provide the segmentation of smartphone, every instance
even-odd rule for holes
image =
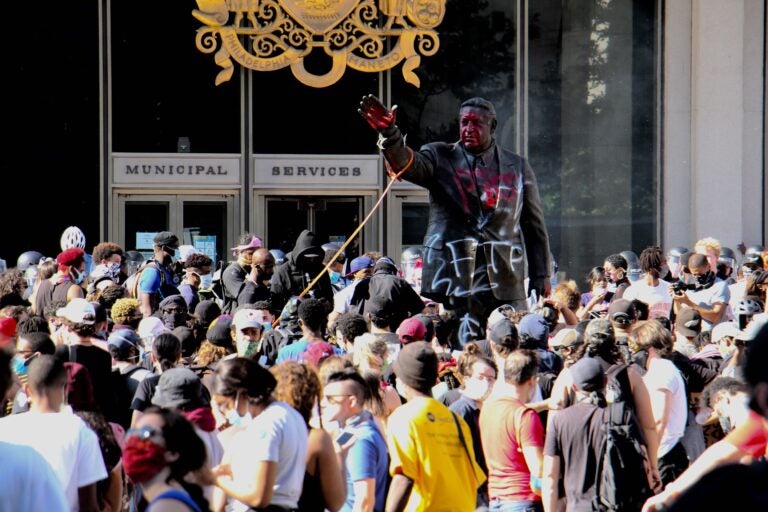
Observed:
[[[738,316],[738,327],[740,330],[744,330],[749,322],[750,318],[747,315],[741,314],[739,315]]]
[[[354,435],[352,432],[342,432],[335,440],[338,445],[341,446],[345,445]]]

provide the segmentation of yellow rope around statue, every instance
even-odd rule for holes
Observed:
[[[324,274],[328,272],[330,266],[354,239],[378,209],[396,181],[399,181],[400,176],[409,169],[414,160],[414,152],[409,148],[407,148],[410,153],[410,158],[406,165],[395,174],[390,173],[391,179],[378,200],[371,210],[363,220],[337,251],[324,267],[305,288],[298,296],[299,299],[306,295]],[[276,328],[279,324],[282,317],[282,313],[278,316],[272,324],[272,328]],[[389,165],[385,158],[385,166]]]

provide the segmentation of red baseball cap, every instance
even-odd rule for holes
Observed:
[[[397,329],[397,334],[401,343],[406,344],[415,341],[423,341],[426,334],[426,327],[421,320],[415,317],[411,317],[404,320]]]

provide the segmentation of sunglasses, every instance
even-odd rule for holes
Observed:
[[[142,440],[147,440],[153,437],[158,436],[162,437],[161,434],[161,430],[151,426],[146,426],[138,428],[133,428],[129,429],[126,433],[126,437],[137,437]]]

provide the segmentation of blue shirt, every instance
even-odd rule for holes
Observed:
[[[303,354],[309,346],[310,342],[303,338],[294,343],[283,347],[278,353],[276,364],[278,364],[284,361],[290,361],[303,362]],[[334,355],[344,355],[344,351],[333,345]]]
[[[347,482],[347,500],[340,510],[344,512],[352,512],[355,501],[354,482],[371,478],[375,479],[375,497],[374,512],[383,512],[385,504],[387,490],[389,461],[386,441],[378,429],[370,413],[366,411],[361,414],[356,424],[349,423],[344,429],[355,433],[355,442],[349,449],[346,460]]]
[[[173,284],[172,276],[166,268],[158,264],[154,265],[149,265],[143,270],[139,278],[138,288],[140,293],[144,293],[152,295],[160,292],[163,280],[162,280],[160,272],[165,273],[165,283]],[[160,299],[165,298],[161,292]]]

